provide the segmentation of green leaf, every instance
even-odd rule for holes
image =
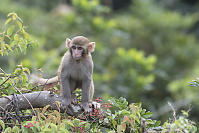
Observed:
[[[11,131],[12,131],[10,127],[9,127],[5,129],[4,133],[11,133]]]
[[[17,18],[17,14],[15,13],[13,13],[12,18],[14,20],[18,19]]]
[[[11,47],[7,44],[5,44],[6,47],[11,51],[12,51]]]
[[[17,23],[20,29],[23,27],[22,23],[19,21],[17,21]]]
[[[161,122],[162,121],[158,121],[155,123],[155,127],[156,127],[160,126]]]
[[[16,34],[15,33],[14,38],[15,41],[19,41],[20,39],[18,34]]]
[[[57,130],[57,126],[55,124],[51,123],[50,125],[53,133],[55,133]]]
[[[143,109],[140,113],[141,115],[145,114],[146,110],[147,109]]]
[[[115,128],[117,124],[117,122],[113,119],[112,118],[112,123],[114,127]]]
[[[10,13],[6,16],[10,17],[9,16],[13,15],[13,13]]]
[[[12,132],[17,133],[19,133],[20,129],[16,126],[15,125],[12,129]]]
[[[1,49],[4,50],[5,48],[5,44],[1,44]]]
[[[38,133],[38,132],[37,128],[33,127],[31,127],[31,128],[34,133]]]
[[[122,133],[122,126],[120,125],[117,126],[117,131],[118,133]]]
[[[10,36],[13,32],[15,28],[15,27],[16,26],[12,25],[8,28],[7,32],[7,36],[8,34]]]
[[[152,112],[146,112],[143,116],[144,118],[148,118],[152,116]]]
[[[37,117],[35,116],[33,116],[32,119],[33,122],[37,120]]]
[[[22,73],[21,76],[22,76],[22,80],[23,84],[25,84],[27,80],[27,77],[25,73]]]
[[[21,47],[20,43],[19,42],[18,47],[21,53],[23,52],[22,48]]]
[[[52,130],[46,127],[41,131],[46,132],[50,132]]]
[[[69,125],[74,127],[74,125],[71,121],[67,120],[64,120],[64,123],[69,124]]]
[[[1,48],[0,51],[1,56],[3,56],[3,50]]]
[[[19,17],[17,17],[19,21],[19,22],[23,24],[23,20]]]
[[[4,130],[5,129],[5,125],[3,121],[1,119],[0,121],[0,125],[3,129]]]
[[[135,121],[140,124],[140,119],[138,117],[134,117]]]
[[[119,111],[119,114],[125,115],[129,115],[130,113],[130,112],[126,110],[121,110],[123,111]]]
[[[10,18],[6,20],[5,25],[6,25],[13,19]]]

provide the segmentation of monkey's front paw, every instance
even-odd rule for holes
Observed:
[[[81,106],[84,110],[86,112],[91,112],[92,110],[92,108],[90,108],[89,103],[82,103]]]
[[[94,108],[96,109],[100,109],[101,105],[101,104],[94,101],[91,102],[93,103],[91,103]]]

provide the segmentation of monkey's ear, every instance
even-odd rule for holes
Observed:
[[[88,49],[90,53],[94,52],[95,48],[95,42],[90,42],[89,45]]]
[[[70,48],[71,39],[67,38],[66,39],[66,48]]]

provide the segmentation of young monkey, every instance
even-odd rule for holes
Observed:
[[[54,77],[50,79],[45,79],[33,77],[32,83],[36,83],[43,84],[43,85],[47,84],[51,84],[60,81],[61,95],[63,98],[63,102],[62,100],[63,105],[67,106],[71,104],[74,100],[74,96],[72,96],[72,92],[74,92],[76,88],[82,89],[82,94],[81,105],[84,110],[84,111],[89,112],[91,111],[90,105],[92,105],[92,100],[94,92],[94,87],[92,75],[93,73],[93,63],[91,53],[94,52],[95,46],[95,42],[91,42],[85,37],[81,36],[77,36],[72,39],[72,40],[68,38],[66,40],[66,46],[68,49],[64,55],[61,61],[58,71],[58,76]],[[93,105],[99,108],[98,105]]]
[[[78,37],[75,37],[71,40],[67,38],[66,41],[66,47],[69,49],[65,54],[62,59],[60,66],[58,70],[58,80],[60,81],[61,89],[61,96],[62,94],[64,100],[61,102],[65,105],[70,105],[73,99],[72,96],[72,92],[77,88],[83,89],[82,90],[82,94],[81,105],[83,109],[87,112],[91,112],[91,107],[90,109],[89,105],[92,101],[93,96],[94,92],[94,87],[92,75],[93,71],[93,63],[91,53],[94,52],[95,46],[95,42],[90,42],[86,37],[80,36],[76,36]]]

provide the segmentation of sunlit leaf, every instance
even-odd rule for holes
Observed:
[[[19,21],[17,21],[17,23],[20,29],[23,27],[22,23]]]
[[[12,128],[12,132],[17,133],[21,132],[20,131],[19,127],[15,126]]]
[[[14,20],[18,19],[17,18],[17,17],[16,13],[13,13],[12,18]]]
[[[11,51],[12,51],[11,47],[7,44],[5,44],[6,47]]]
[[[21,24],[22,23],[23,25],[23,20],[19,17],[17,17]]]
[[[46,111],[50,106],[51,105],[46,105],[42,110],[43,115]]]
[[[152,112],[146,112],[143,116],[144,118],[148,118],[152,116]]]
[[[52,123],[50,124],[52,131],[53,132],[55,133],[57,130],[57,126],[55,124]]]
[[[8,28],[7,32],[7,36],[8,34],[10,36],[13,32],[15,28],[15,27],[16,26],[12,25]]]
[[[18,38],[20,38],[18,34],[16,34],[15,33],[14,38],[15,41],[19,41],[20,39]]]
[[[1,119],[0,121],[0,125],[4,131],[5,128],[5,125],[3,121]]]
[[[20,44],[19,42],[18,47],[21,53],[22,52],[23,52],[21,45],[21,42]]]
[[[6,20],[5,25],[6,25],[13,19],[10,18]]]
[[[7,127],[4,132],[5,133],[11,133],[12,129],[9,127]]]
[[[117,125],[117,131],[118,133],[122,133],[122,129],[121,125]]]
[[[36,121],[37,119],[36,115],[35,117],[34,115],[32,118],[32,121]]]
[[[30,70],[27,68],[23,68],[23,71],[26,71],[30,76]]]

